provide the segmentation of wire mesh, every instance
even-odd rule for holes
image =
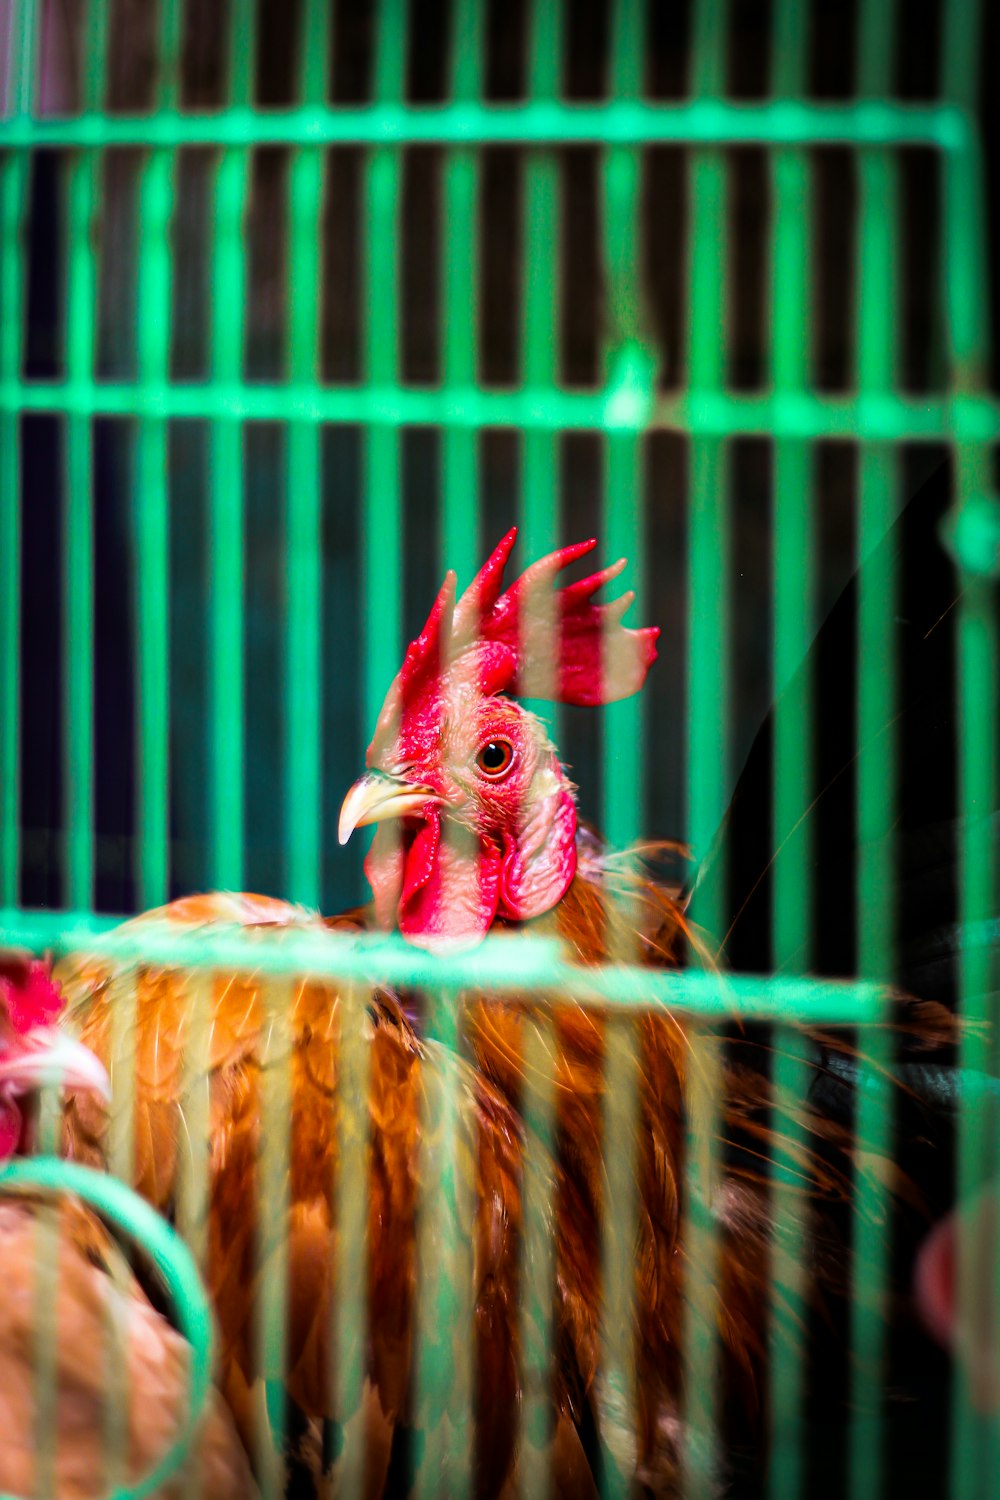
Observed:
[[[775,1098],[801,1099],[808,1058],[792,1023],[876,1021],[892,976],[891,831],[895,803],[892,733],[883,731],[896,688],[890,642],[896,582],[888,564],[864,575],[857,716],[857,973],[855,984],[797,977],[813,971],[807,755],[817,684],[793,679],[816,620],[817,448],[825,439],[856,444],[859,500],[857,554],[863,560],[895,516],[903,444],[945,441],[955,454],[960,582],[962,920],[969,931],[996,913],[992,845],[981,809],[995,807],[996,662],[989,446],[1000,438],[1000,404],[986,392],[983,205],[969,38],[978,35],[973,3],[946,7],[942,98],[923,107],[892,102],[892,8],[861,5],[857,97],[848,103],[807,99],[805,6],[775,5],[770,98],[750,103],[728,99],[722,38],[728,6],[703,0],[694,7],[689,96],[672,102],[645,97],[648,17],[628,0],[608,6],[608,98],[584,104],[563,97],[568,6],[527,7],[524,99],[486,97],[487,8],[461,0],[451,8],[447,102],[416,106],[405,73],[414,15],[402,0],[386,0],[374,17],[371,101],[336,102],[329,79],[332,21],[327,5],[304,0],[297,17],[295,102],[261,108],[256,94],[261,24],[258,6],[234,3],[226,21],[226,85],[221,109],[192,109],[180,96],[184,6],[159,7],[155,98],[147,113],[108,109],[109,5],[91,0],[82,33],[79,108],[62,116],[40,110],[41,5],[9,9],[5,116],[0,127],[0,942],[73,952],[127,965],[192,965],[185,1105],[192,1155],[185,1166],[178,1224],[204,1266],[208,1103],[203,1091],[210,972],[248,963],[246,939],[112,934],[90,919],[97,905],[96,452],[99,421],[128,424],[133,464],[129,486],[134,631],[134,837],[128,843],[136,907],[164,902],[176,889],[172,552],[192,546],[177,500],[172,434],[187,421],[207,430],[204,544],[206,727],[200,757],[206,835],[198,879],[223,889],[244,885],[253,833],[248,706],[250,429],[280,423],[285,507],[273,511],[283,570],[280,890],[317,908],[324,894],[330,810],[324,805],[330,654],[325,633],[325,440],[329,428],[361,433],[357,698],[373,724],[406,637],[404,444],[413,428],[441,429],[439,556],[465,579],[485,538],[484,447],[496,428],[518,433],[518,495],[524,553],[538,557],[559,542],[561,475],[568,433],[597,434],[603,469],[601,523],[611,555],[627,554],[640,589],[661,565],[649,542],[647,470],[653,433],[680,434],[687,445],[686,836],[697,858],[706,854],[727,808],[732,738],[734,449],[741,439],[773,441],[773,962],[777,975],[728,978],[710,972],[649,973],[633,954],[585,975],[546,945],[487,942],[474,956],[435,960],[388,939],[251,946],[270,1019],[259,1062],[265,1076],[262,1189],[279,1222],[287,1178],[290,1061],[283,1020],[297,975],[341,983],[337,1287],[368,1283],[365,986],[376,981],[428,991],[428,1038],[462,1057],[457,994],[470,987],[612,1008],[606,1069],[605,1335],[600,1378],[627,1430],[635,1414],[630,1268],[638,1055],[632,1017],[651,1006],[695,1016],[688,1111],[685,1493],[716,1493],[715,1434],[720,1419],[714,1322],[718,1248],[721,1026],[734,1015],[783,1028],[773,1082]],[[425,1101],[415,1411],[448,1409],[452,1426],[432,1422],[416,1481],[425,1494],[449,1474],[450,1493],[470,1488],[470,1243],[453,1234],[474,1212],[457,1120],[459,1076],[446,1068]],[[60,908],[56,915],[24,911],[24,423],[33,415],[58,419],[62,459]],[[556,1252],[545,1165],[556,1151],[552,1018],[543,1006],[526,1065],[521,1372],[524,1494],[541,1493],[549,1466]],[[944,390],[906,391],[897,350],[899,171],[903,153],[926,147],[941,161],[941,295],[950,373]],[[856,381],[832,393],[815,376],[812,329],[816,151],[849,151],[857,179]],[[768,374],[762,389],[735,389],[729,356],[734,148],[762,148],[771,189]],[[641,228],[652,151],[684,147],[689,220],[683,383],[669,389],[644,306]],[[559,357],[566,219],[560,212],[566,150],[596,150],[602,268],[601,374],[586,390],[563,380]],[[441,151],[441,379],[417,385],[402,361],[402,194],[410,154]],[[518,376],[506,387],[483,376],[480,274],[489,152],[518,149],[521,236]],[[268,147],[287,152],[286,319],[282,379],[248,376],[248,226],[255,162]],[[100,229],[105,164],[115,151],[137,151],[135,370],[97,378]],[[360,353],[357,379],[325,378],[323,221],[338,151],[358,153]],[[32,164],[57,152],[63,171],[65,357],[62,375],[38,374],[26,357]],[[800,1493],[802,1243],[775,1241],[771,1494]],[[185,152],[210,157],[207,352],[205,379],[179,378],[173,356],[178,314],[178,172]],[[858,1410],[877,1410],[881,1399],[886,1202],[873,1177],[861,1177],[854,1244],[854,1390]],[[602,720],[601,823],[613,847],[644,832],[644,805],[658,770],[640,697],[609,707]],[[365,1299],[339,1296],[333,1315],[330,1419],[342,1430],[344,1488],[361,1492],[366,1452],[351,1419],[364,1388]],[[109,1164],[127,1182],[134,1176],[132,979],[110,1011],[117,1038]],[[261,1240],[268,1292],[258,1332],[265,1378],[277,1384],[286,1366],[287,1245]],[[889,1042],[877,1025],[859,1092],[858,1140],[876,1156],[891,1146]],[[953,1494],[976,1495],[997,1467],[988,1424],[976,1424],[965,1392],[954,1400]],[[963,1014],[991,1021],[995,980],[990,946],[968,942],[961,977]],[[995,1167],[989,1116],[963,1124],[960,1184],[966,1197]],[[878,1438],[856,1422],[850,1449],[851,1494],[881,1494],[885,1485]],[[273,1401],[258,1455],[265,1494],[281,1494],[284,1406]],[[708,935],[725,937],[725,861],[695,889],[694,913]],[[627,1493],[628,1463],[606,1446],[601,1483],[606,1494]],[[963,1038],[963,1063],[988,1072],[994,1062],[984,1031]],[[776,1214],[795,1174],[774,1166]]]

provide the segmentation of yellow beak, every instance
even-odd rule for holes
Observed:
[[[421,809],[430,802],[440,800],[431,788],[379,771],[371,771],[357,781],[348,792],[341,807],[338,829],[338,838],[341,846],[345,845],[356,828],[388,819],[401,817]]]

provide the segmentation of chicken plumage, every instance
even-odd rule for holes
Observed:
[[[76,1198],[65,1198],[58,1209],[58,1279],[54,1321],[56,1411],[51,1474],[57,1500],[82,1500],[105,1492],[104,1431],[108,1397],[108,1367],[102,1353],[110,1320],[122,1331],[125,1360],[125,1464],[132,1479],[147,1475],[177,1436],[186,1415],[190,1388],[188,1343],[149,1302],[124,1257],[95,1214]],[[37,1351],[37,1276],[41,1199],[23,1191],[0,1198],[0,1491],[7,1494],[36,1494],[38,1461],[34,1364]],[[31,1136],[30,1100],[40,1081],[61,1071],[65,1083],[97,1099],[107,1087],[106,1075],[92,1053],[54,1027],[62,1002],[43,962],[0,954],[0,1157],[6,1157]],[[213,1391],[196,1445],[192,1468],[204,1492],[226,1500],[249,1500],[256,1492],[244,1453],[225,1407]],[[158,1492],[175,1496],[177,1484]]]
[[[602,703],[639,690],[655,654],[655,630],[627,631],[620,619],[632,596],[596,607],[591,596],[621,570],[618,565],[556,591],[554,575],[593,544],[554,553],[502,593],[502,572],[515,538],[510,533],[460,600],[450,575],[387,697],[368,754],[368,772],[344,799],[341,840],[367,821],[381,824],[366,864],[375,907],[331,922],[267,897],[222,894],[190,897],[141,918],[195,927],[228,923],[274,930],[393,927],[427,948],[466,946],[497,926],[555,933],[581,966],[629,955],[650,965],[676,965],[693,941],[677,891],[609,855],[577,819],[574,791],[543,725],[512,696],[545,683],[551,696],[570,703]],[[516,1470],[518,1268],[524,1123],[521,1112],[529,1029],[538,1023],[531,1008],[471,994],[461,997],[470,1054],[458,1128],[475,1171],[476,1487],[481,1496],[498,1495]],[[366,1397],[359,1412],[339,1414],[367,1427],[369,1493],[379,1494],[389,1468],[394,1430],[410,1421],[416,1270],[415,1229],[422,1099],[440,1066],[438,1044],[421,1034],[418,1003],[377,986],[367,999],[371,1070],[368,1101],[369,1338]],[[601,1015],[563,1001],[555,1003],[558,1149],[547,1163],[556,1249],[554,1439],[557,1490],[568,1496],[596,1493],[594,1430],[614,1423],[597,1381],[601,1307],[599,1245],[605,1174],[602,1141],[605,1029]],[[630,1462],[651,1493],[674,1494],[681,1455],[680,1380],[685,1264],[681,1169],[689,1033],[673,1015],[651,1011],[640,1014],[641,1114],[637,1160],[639,1215],[636,1272],[639,1426]],[[246,1429],[252,1421],[252,1321],[268,1244],[256,1188],[261,1132],[261,1049],[265,1020],[261,984],[254,974],[215,976],[210,1011],[209,1281],[221,1326],[224,1389]],[[343,999],[337,985],[306,979],[296,986],[287,1020],[292,1038],[288,1391],[309,1417],[329,1414],[331,1300],[356,1290],[335,1287],[338,1048]],[[136,969],[136,1187],[159,1208],[172,1211],[185,1135],[182,1111],[185,1041],[199,990],[184,973],[145,966]],[[744,1164],[725,1171],[715,1210],[722,1248],[712,1316],[744,1409],[756,1411],[765,1336],[767,1271],[773,1232],[760,1173]],[[109,1012],[115,994],[106,965],[79,957],[58,970],[79,1034],[111,1070]],[[803,1214],[811,1197],[843,1198],[850,1186],[849,1144],[803,1104]],[[722,1102],[723,1132],[767,1157],[764,1115],[772,1102],[763,1072],[732,1069]],[[80,1095],[66,1114],[67,1150],[84,1161],[102,1161],[106,1120],[94,1098]]]

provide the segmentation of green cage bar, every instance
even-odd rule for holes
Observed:
[[[118,117],[90,114],[27,121],[15,119],[5,128],[9,145],[16,148],[88,145],[201,145],[210,146],[428,144],[589,145],[674,143],[723,146],[745,144],[927,145],[947,152],[967,149],[975,128],[965,112],[948,104],[918,105],[872,101],[842,103],[779,101],[748,103],[699,96],[683,102],[621,101],[581,105],[543,96],[540,91],[529,102],[406,106],[380,98],[377,104],[247,111],[234,94],[231,106],[219,110]],[[547,27],[555,25],[548,6],[540,6],[540,18]]]
[[[65,426],[64,555],[64,707],[65,885],[68,905],[82,907],[92,905],[94,872],[93,785],[94,556],[93,422],[86,412],[70,412]],[[96,281],[94,246],[97,158],[91,149],[75,152],[67,168],[68,223],[66,368],[70,382],[81,384],[93,382]]]
[[[135,568],[135,626],[137,645],[136,744],[138,765],[135,868],[138,904],[145,908],[160,904],[167,899],[169,875],[170,638],[169,633],[169,429],[165,414],[150,411],[138,421],[135,439],[136,480],[134,526]],[[149,151],[139,172],[138,201],[144,252],[139,259],[136,305],[136,338],[138,381],[151,392],[162,389],[169,382],[172,297],[171,229],[174,209],[175,153],[170,147]],[[176,110],[180,64],[182,8],[178,0],[162,0],[159,11],[158,107]]]
[[[802,664],[811,637],[814,614],[815,539],[812,448],[806,438],[777,439],[773,449],[774,582],[773,605],[773,688],[776,704],[774,721],[772,846],[778,853],[773,866],[772,963],[777,972],[802,972],[811,969],[809,907],[810,840],[806,815],[812,797],[813,686]],[[807,1248],[797,1201],[803,1184],[794,1157],[805,1136],[794,1102],[807,1096],[808,1050],[801,1036],[790,1029],[777,1034],[773,1065],[774,1119],[790,1161],[774,1163],[771,1212],[778,1231],[772,1240],[769,1342],[771,1449],[767,1488],[772,1500],[795,1500],[802,1492],[805,1455],[798,1437],[802,1423],[805,1303],[804,1268]],[[796,394],[807,390],[811,380],[811,166],[804,150],[791,148],[772,153],[770,164],[773,245],[770,265],[771,381],[774,390]],[[776,97],[802,97],[806,79],[808,11],[795,0],[781,0],[774,15],[771,87]]]
[[[523,163],[522,232],[523,281],[521,314],[522,388],[548,393],[558,385],[561,234],[561,174],[559,160],[553,152],[532,150]],[[524,558],[538,558],[553,550],[559,540],[560,455],[555,429],[524,431],[521,440],[521,547]],[[562,0],[553,0],[552,4],[533,9],[527,47],[526,89],[532,99],[556,100],[561,87],[564,46],[565,10]],[[526,685],[530,705],[552,724],[558,738],[560,719],[559,706],[551,702],[553,671],[549,662],[538,662]],[[551,631],[555,622],[551,613],[545,623]]]
[[[298,985],[293,976],[271,976],[261,985],[262,1029],[259,1057],[262,1115],[265,1122],[258,1164],[257,1190],[259,1195],[256,1251],[262,1297],[256,1311],[257,1364],[268,1392],[268,1430],[257,1431],[256,1464],[262,1500],[282,1500],[286,1492],[284,1383],[286,1378],[287,1316],[289,1256],[288,1250],[292,1040],[289,1019]]]
[[[795,680],[814,623],[815,442],[845,438],[858,446],[859,557],[875,549],[894,517],[903,441],[949,444],[957,464],[952,532],[961,585],[962,1015],[998,1030],[996,958],[980,934],[997,909],[993,851],[983,807],[993,809],[997,784],[996,586],[974,550],[990,523],[990,444],[1000,440],[1000,402],[986,392],[982,164],[973,110],[977,0],[955,0],[943,9],[943,101],[920,106],[893,100],[894,6],[862,0],[857,100],[830,104],[805,97],[809,7],[775,0],[771,98],[753,103],[725,99],[726,0],[694,6],[692,96],[678,103],[643,99],[645,9],[613,0],[608,11],[609,100],[579,105],[562,97],[569,8],[540,0],[528,8],[525,101],[485,100],[486,6],[457,0],[450,13],[447,103],[410,106],[404,92],[416,9],[386,0],[377,8],[372,103],[328,102],[332,12],[321,0],[298,6],[295,105],[259,110],[253,103],[259,6],[236,0],[223,22],[231,61],[227,98],[219,110],[188,110],[180,96],[182,0],[160,0],[155,108],[150,115],[109,114],[105,108],[108,0],[90,0],[82,33],[84,97],[69,118],[36,117],[37,3],[10,6],[8,117],[0,122],[0,940],[71,952],[74,943],[105,954],[115,990],[113,1107],[108,1146],[112,1171],[134,1177],[135,993],[145,964],[190,965],[183,1106],[195,1136],[180,1176],[178,1223],[203,1264],[207,1213],[212,965],[258,972],[269,1021],[262,1036],[262,1193],[283,1224],[288,1169],[288,1008],[299,975],[339,982],[332,1424],[343,1436],[335,1483],[360,1494],[366,1476],[361,1422],[367,1319],[368,1059],[366,996],[375,981],[421,988],[428,1046],[440,1049],[438,1086],[426,1100],[419,1212],[415,1407],[424,1420],[415,1488],[430,1495],[446,1473],[455,1493],[471,1489],[473,1176],[461,1120],[463,1034],[460,996],[471,985],[526,1003],[521,1350],[524,1495],[544,1494],[551,1478],[557,1041],[551,1003],[608,1009],[599,1413],[634,1425],[637,1014],[662,1005],[681,1016],[692,1041],[685,1193],[684,1494],[709,1495],[715,1475],[721,1043],[715,1029],[736,1016],[775,1022],[774,1094],[788,1140],[773,1165],[776,1220],[795,1195],[796,1104],[809,1079],[809,1054],[796,1022],[866,1024],[858,1142],[870,1153],[891,1147],[885,1011],[892,972],[893,735],[884,726],[896,678],[890,647],[896,580],[890,563],[866,567],[859,606],[858,971],[854,985],[803,978],[811,966],[809,837],[799,827],[812,795],[810,757],[802,751],[819,685]],[[135,430],[136,898],[145,907],[170,893],[170,423],[209,423],[208,879],[239,888],[253,822],[245,803],[244,443],[248,422],[285,427],[284,560],[288,579],[282,618],[285,895],[318,905],[323,871],[323,424],[360,428],[363,463],[361,574],[367,607],[361,672],[365,730],[371,729],[403,644],[404,427],[441,427],[440,550],[465,583],[480,560],[480,445],[484,428],[514,428],[521,443],[521,553],[527,560],[557,545],[561,530],[559,443],[568,431],[596,434],[605,464],[602,524],[608,558],[627,554],[640,584],[655,561],[644,556],[644,431],[682,432],[689,441],[688,840],[700,858],[718,827],[728,797],[730,495],[734,438],[756,434],[774,440],[774,976],[649,973],[627,952],[585,976],[548,944],[488,942],[477,954],[436,960],[389,939],[270,946],[215,932],[207,939],[154,928],[110,936],[94,917],[94,432],[101,419],[123,419]],[[21,449],[25,416],[54,416],[64,437],[63,615],[64,900],[69,910],[21,912]],[[944,185],[942,283],[952,365],[950,389],[919,396],[900,389],[895,359],[899,147],[928,146],[940,155]],[[857,391],[816,391],[810,365],[811,145],[851,148],[860,190]],[[637,286],[645,147],[668,143],[690,147],[687,379],[681,391],[658,391]],[[727,387],[726,147],[762,145],[768,153],[772,200],[769,387],[749,393]],[[559,365],[562,153],[569,145],[597,148],[608,350],[603,378],[590,390],[564,389]],[[524,162],[521,377],[515,389],[482,389],[479,365],[481,157],[492,146],[518,149]],[[404,386],[400,362],[402,189],[408,147],[443,147],[441,383]],[[275,145],[288,151],[288,325],[284,379],[247,385],[245,367],[246,218],[254,150]],[[871,1173],[858,1173],[852,1393],[851,1495],[887,1492],[878,1418],[885,1337],[881,1312],[889,1257],[882,1229],[886,1195]],[[322,386],[319,334],[326,164],[338,148],[361,153],[362,374],[359,382]],[[139,148],[136,377],[95,380],[96,224],[109,152]],[[177,150],[204,147],[213,152],[210,371],[207,382],[172,380],[173,240]],[[66,376],[30,377],[24,367],[30,153],[49,148],[66,159]],[[771,1273],[771,1496],[801,1494],[803,1236],[796,1227],[775,1234]],[[643,833],[647,769],[641,699],[610,707],[603,721],[602,822],[612,846]],[[261,1236],[260,1360],[269,1386],[270,1432],[260,1435],[264,1495],[283,1487],[287,1245]],[[1000,1428],[975,1416],[961,1376],[953,1398],[952,1488],[956,1500],[992,1492],[1000,1482]],[[958,1176],[963,1197],[996,1174],[996,1114],[962,1105]],[[53,1427],[52,1320],[39,1319],[39,1452]],[[725,870],[697,887],[694,918],[721,938]],[[994,1078],[999,1066],[988,1032],[971,1027],[961,1040],[962,1063]],[[55,1212],[42,1217],[38,1296],[49,1308],[55,1284]],[[123,1402],[108,1407],[109,1478],[124,1474]],[[601,1489],[627,1493],[630,1455],[604,1447]],[[960,1250],[961,1318],[976,1311],[969,1245]]]
[[[554,1326],[555,1246],[549,1232],[552,1185],[548,1165],[555,1157],[555,1084],[556,1038],[553,1023],[537,1010],[526,1014],[524,1027],[522,1112],[525,1145],[522,1169],[522,1241],[520,1263],[519,1322],[521,1411],[519,1491],[524,1500],[544,1499],[551,1491],[551,1451],[553,1432],[553,1382],[552,1359]]]
[[[244,863],[244,789],[245,785],[244,530],[245,432],[238,402],[222,420],[213,421],[210,433],[209,555],[210,559],[211,723],[210,727],[212,882],[221,888],[241,889]],[[243,146],[224,148],[216,168],[214,191],[214,241],[212,251],[212,375],[218,381],[236,386],[242,384],[246,271],[243,232],[249,181],[249,155]],[[252,69],[256,55],[256,8],[251,0],[233,0],[229,30],[230,95],[235,105],[247,107],[251,101]]]
[[[156,391],[111,381],[81,388],[58,381],[5,384],[0,395],[6,409],[35,413],[62,413],[79,410],[115,418],[160,411],[169,418],[215,420],[238,416],[247,421],[286,421],[299,418],[346,426],[371,423],[386,427],[454,425],[461,428],[518,427],[527,434],[601,429],[620,408],[618,390],[595,392],[524,386],[517,391],[407,387],[376,383],[362,387],[323,387],[307,394],[286,385],[178,382]],[[656,395],[649,418],[649,429],[723,438],[732,435],[928,442],[960,440],[985,444],[1000,439],[1000,404],[981,394],[920,397],[890,392],[864,396],[815,393],[768,393],[694,390]],[[957,158],[951,170],[966,180],[975,167]],[[633,414],[626,425],[637,425]]]
[[[285,802],[286,886],[291,899],[316,908],[320,902],[322,858],[320,843],[322,820],[313,810],[322,809],[322,724],[323,678],[321,660],[322,514],[322,453],[320,428],[312,421],[301,419],[290,423],[287,432],[286,529],[286,679]],[[325,152],[313,144],[296,151],[291,161],[289,186],[288,377],[293,386],[314,387],[319,381],[319,333],[322,309],[321,268]],[[299,19],[299,95],[304,105],[324,103],[331,28],[329,8],[322,0],[308,0]]]
[[[19,737],[20,716],[21,494],[20,422],[17,410],[0,404],[0,635],[6,646],[0,652],[0,899],[6,905],[16,905],[20,894],[21,825],[20,810],[21,763]],[[21,367],[25,301],[23,236],[30,160],[26,154],[9,153],[0,158],[0,383],[19,380]]]
[[[443,342],[443,372],[446,391],[473,389],[477,383],[479,251],[478,214],[481,175],[477,152],[470,147],[451,150],[444,164],[444,205],[442,231],[444,333]],[[448,423],[443,434],[441,572],[454,567],[462,584],[473,576],[480,564],[478,434],[474,428]],[[457,101],[474,103],[482,92],[483,10],[479,0],[458,0],[453,9],[451,67],[451,95]]]
[[[635,1263],[638,1241],[638,1162],[640,1079],[636,1027],[624,1018],[612,1018],[606,1023],[602,1128],[607,1176],[601,1240],[602,1330],[599,1400],[603,1409],[601,1494],[621,1498],[629,1493],[634,1458],[631,1452],[614,1454],[606,1439],[610,1425],[633,1436],[638,1431],[635,1365]],[[641,357],[642,318],[637,290],[639,266],[638,239],[641,206],[642,160],[636,147],[611,147],[603,161],[603,246],[615,345],[608,353],[608,379],[653,381],[652,361]],[[641,695],[607,706],[603,720],[602,826],[611,849],[627,849],[640,839],[645,823],[641,792],[646,783],[643,749],[643,705]],[[607,560],[628,557],[637,589],[645,577],[642,445],[640,432],[628,429],[606,433],[603,524]],[[643,30],[640,8],[620,0],[610,11],[609,84],[613,98],[637,98],[642,86]],[[628,950],[613,953],[620,962],[635,962],[639,955]],[[604,671],[613,665],[606,650]],[[651,393],[636,390],[638,400]]]
[[[429,992],[425,997],[427,1033],[433,1038],[433,1050],[425,1071],[417,1237],[417,1424],[426,1437],[413,1491],[429,1500],[443,1492],[458,1499],[473,1492],[474,1307],[473,1294],[476,1158],[477,1140],[462,1128],[468,1095],[462,1008],[455,995]]]
[[[728,604],[729,535],[726,445],[714,437],[692,435],[689,452],[689,527],[687,840],[697,860],[704,856],[726,804],[726,738],[728,687]],[[717,1338],[715,1309],[718,1257],[715,1212],[720,1183],[717,1141],[717,1124],[722,1075],[720,1039],[708,1030],[691,1034],[684,1183],[686,1207],[684,1259],[685,1305],[683,1340],[684,1408],[688,1434],[683,1455],[683,1493],[691,1500],[709,1496],[716,1487],[715,1462]],[[687,382],[690,389],[711,392],[724,387],[726,363],[726,167],[721,153],[708,149],[694,151],[689,162]],[[724,0],[712,0],[696,9],[691,86],[694,97],[721,92],[727,7]],[[701,882],[694,895],[693,917],[711,938],[720,936],[723,870],[710,887]]]
[[[369,1168],[368,1111],[370,1056],[365,995],[360,987],[344,985],[340,994],[338,1040],[339,1047],[336,1104],[339,1172],[335,1188],[335,1219],[337,1242],[333,1352],[331,1419],[343,1432],[344,1445],[340,1460],[343,1494],[364,1494],[365,1470],[364,1430],[360,1421],[349,1422],[361,1405],[365,1373],[365,1351],[368,1328],[367,1187]]]
[[[372,730],[388,686],[400,666],[402,638],[402,511],[400,487],[399,434],[396,425],[375,420],[368,425],[364,437],[363,569],[365,608],[364,724],[368,733]],[[367,383],[395,391],[398,385],[399,345],[399,272],[397,248],[401,175],[400,155],[397,146],[377,145],[370,153],[365,168],[363,192],[366,315],[364,321],[364,372]],[[404,0],[383,0],[377,11],[374,95],[379,104],[401,99],[405,64],[406,10]]]
[[[890,980],[894,955],[894,825],[897,789],[894,717],[898,677],[893,652],[896,585],[895,559],[887,547],[877,548],[895,518],[900,477],[894,450],[882,444],[863,444],[859,454],[858,560],[862,563],[858,603],[857,774],[857,967],[860,974],[885,983]],[[890,1029],[882,1024],[866,1034],[856,1121],[859,1162],[855,1167],[857,1204],[854,1221],[852,1323],[852,1426],[849,1452],[851,1493],[874,1500],[884,1490],[885,1456],[878,1419],[882,1409],[886,1350],[885,1311],[890,1259],[888,1188],[860,1164],[891,1153],[893,1142],[892,1102],[888,1084],[892,1077],[893,1047]],[[896,160],[890,152],[864,149],[858,154],[858,308],[857,381],[860,392],[891,390],[897,375],[896,332],[899,311],[897,226],[900,208]],[[894,6],[867,0],[860,13],[857,87],[861,96],[882,96],[891,86]]]

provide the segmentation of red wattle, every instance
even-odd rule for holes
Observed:
[[[442,829],[439,811],[432,806],[421,819],[415,833],[406,831],[397,823],[382,824],[377,832],[364,867],[372,888],[379,927],[396,928],[415,945],[430,948],[451,948],[474,945],[486,935],[496,914],[499,900],[502,854],[494,844],[451,822]]]
[[[563,786],[537,804],[504,855],[499,908],[501,915],[519,921],[535,918],[550,910],[562,899],[573,879],[576,869],[576,808],[571,793]]]

